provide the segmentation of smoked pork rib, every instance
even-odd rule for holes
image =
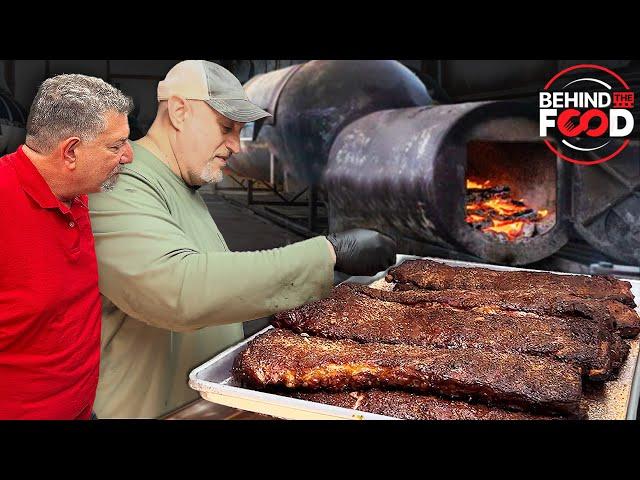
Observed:
[[[476,267],[454,267],[430,260],[408,260],[396,267],[390,269],[385,279],[389,282],[397,282],[402,289],[415,287],[433,290],[460,289],[469,290],[516,290],[533,287],[545,288],[549,295],[558,295],[567,294],[585,298],[608,300],[617,300],[630,306],[636,307],[629,282],[623,281],[607,275],[588,276],[584,275],[559,275],[543,272],[513,271],[499,271]]]
[[[389,391],[373,389],[353,392],[310,392],[296,391],[285,394],[290,397],[335,406],[399,418],[413,420],[545,420],[562,418],[506,410],[481,404],[473,404],[462,401],[443,398],[438,396],[419,394],[397,390]]]
[[[344,283],[333,290],[329,297],[297,308],[276,314],[273,321],[274,326],[285,327],[294,330],[333,339],[350,339],[366,343],[375,342],[451,348],[475,348],[512,351],[536,355],[548,356],[577,365],[583,374],[593,380],[605,380],[612,377],[618,357],[627,354],[611,350],[613,345],[612,334],[600,323],[589,319],[579,318],[540,317],[532,314],[497,314],[458,310],[442,305],[421,307],[379,300],[365,294],[367,288]]]
[[[543,315],[584,317],[604,322],[610,330],[616,331],[625,338],[635,337],[640,331],[640,317],[634,309],[618,301],[586,299],[570,294],[549,295],[548,288],[532,286],[515,290],[432,290],[414,289],[403,291],[390,291],[359,286],[364,293],[375,298],[412,305],[423,303],[440,303],[463,309],[496,309],[529,312]]]
[[[578,415],[580,411],[579,403],[582,389],[581,376],[575,366],[548,358],[505,352],[499,352],[474,349],[443,349],[376,343],[360,344],[351,340],[333,340],[317,337],[303,336],[285,329],[272,329],[250,341],[247,348],[236,357],[233,370],[235,378],[245,385],[259,389],[282,387],[297,389],[340,391],[374,388],[403,389],[473,400],[501,407],[545,413]]]
[[[617,334],[613,334],[612,337],[613,343],[609,346],[612,354],[612,367],[614,371],[618,371],[627,358],[628,354],[630,350],[630,345],[626,342]]]
[[[617,301],[603,300],[605,301],[600,301],[606,313],[604,317],[606,319],[610,318],[617,332],[624,338],[635,338],[640,332],[640,317],[634,309]],[[592,314],[592,318],[597,318],[597,314]],[[585,309],[584,312],[589,315],[588,310]]]

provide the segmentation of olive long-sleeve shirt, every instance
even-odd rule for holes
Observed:
[[[199,396],[187,384],[189,371],[243,338],[242,321],[256,319],[324,297],[332,289],[333,263],[324,237],[317,237],[281,248],[255,252],[230,252],[198,191],[189,187],[163,163],[140,145],[133,143],[134,162],[125,168],[113,191],[91,195],[89,204],[97,254],[103,306],[100,379],[94,408],[99,418],[133,418],[161,416]]]

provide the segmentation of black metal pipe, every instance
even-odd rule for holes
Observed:
[[[452,248],[461,248],[489,261],[514,265],[530,263],[552,254],[568,241],[568,163],[558,159],[547,150],[539,137],[536,107],[520,102],[480,102],[390,110],[373,113],[354,122],[344,129],[333,144],[325,177],[325,184],[329,197],[330,232],[358,226],[378,229],[393,235],[402,235]],[[547,233],[511,242],[475,229],[465,222],[467,160],[469,156],[468,144],[473,141],[495,142],[499,144],[533,144],[546,163],[546,171],[554,172],[543,178],[526,178],[533,189],[539,187],[538,183],[554,181],[549,187],[554,194],[556,223]],[[531,176],[534,170],[528,170],[527,158],[512,158],[519,175]]]
[[[392,108],[402,108],[431,104],[431,99],[424,84],[405,66],[395,60],[372,60],[358,61],[316,60],[256,76],[245,84],[245,90],[252,101],[273,114],[273,118],[255,123],[253,138],[242,139],[242,153],[230,157],[230,166],[245,176],[269,180],[269,155],[274,155],[278,162],[277,168],[281,179],[284,172],[304,185],[317,185],[321,182],[331,146],[336,137],[346,125],[372,112]]]

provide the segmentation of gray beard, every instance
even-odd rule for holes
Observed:
[[[119,164],[111,173],[107,179],[102,183],[100,188],[100,192],[108,192],[113,191],[118,180],[119,174],[122,170],[122,165]]]
[[[222,170],[218,170],[214,171],[210,163],[208,163],[203,169],[200,174],[200,178],[206,183],[218,183],[222,181],[224,177]]]

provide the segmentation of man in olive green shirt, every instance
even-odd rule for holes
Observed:
[[[230,252],[197,189],[205,183],[219,181],[228,156],[239,151],[239,133],[244,123],[270,115],[250,102],[238,80],[223,67],[206,61],[185,61],[175,65],[158,87],[158,114],[147,135],[133,144],[134,162],[120,173],[120,180],[112,191],[91,196],[90,205],[103,301],[102,352],[99,384],[94,408],[99,418],[157,418],[197,398],[198,394],[187,386],[189,371],[243,338],[242,322],[262,317],[324,297],[331,291],[334,267],[350,274],[372,274],[388,267],[395,259],[394,243],[387,237],[368,230],[357,230],[313,238],[281,248],[256,252]]]

